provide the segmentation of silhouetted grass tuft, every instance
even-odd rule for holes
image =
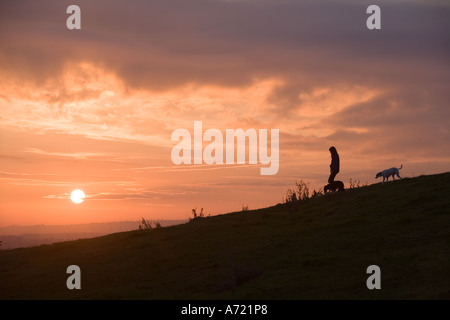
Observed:
[[[205,218],[204,210],[202,207],[199,213],[197,213],[197,208],[193,208],[195,209],[192,209],[192,216],[193,217],[189,218],[189,222],[194,221],[196,221]]]
[[[301,178],[300,181],[296,181],[294,189],[288,189],[285,198],[283,199],[283,203],[289,212],[297,211],[301,204],[312,198],[314,198],[323,195],[323,189],[321,188],[317,191],[314,189],[311,193],[309,183],[305,183]]]
[[[142,217],[142,220],[140,221],[138,230],[144,230],[156,228],[161,228],[161,225],[159,221],[152,221],[146,220],[146,219]],[[153,223],[153,227],[152,225]]]

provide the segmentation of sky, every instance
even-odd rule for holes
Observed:
[[[254,0],[46,1],[2,0],[0,6],[0,225],[67,224],[148,219],[187,219],[193,208],[203,208],[206,214],[214,215],[241,210],[243,206],[255,209],[278,204],[300,178],[316,190],[327,183],[330,161],[329,146],[335,146],[341,158],[341,170],[336,178],[349,186],[350,179],[366,184],[378,183],[374,175],[381,170],[402,165],[401,175],[407,178],[450,171],[450,58],[450,4],[445,1],[335,1]],[[185,129],[194,135],[194,121],[202,121],[202,130],[216,129],[225,135],[226,129],[279,129],[279,170],[274,175],[260,175],[261,164],[174,164],[170,154],[178,142],[170,138],[175,129]],[[81,8],[81,30],[68,30],[66,8],[73,3]],[[378,4],[381,10],[381,30],[368,30],[366,7]],[[70,202],[70,192],[75,189],[84,190],[87,199],[81,204]]]

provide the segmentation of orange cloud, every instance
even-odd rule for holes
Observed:
[[[341,180],[346,181],[351,177],[373,182],[373,170],[403,163],[406,176],[449,170],[449,74],[448,53],[449,5],[433,1],[383,1],[383,29],[371,34],[365,27],[365,4],[347,1],[227,1],[183,0],[114,2],[81,0],[77,3],[82,9],[82,31],[68,31],[64,23],[66,2],[19,1],[2,1],[0,5],[0,86],[0,122],[2,173],[0,224],[18,215],[25,221],[74,221],[138,218],[143,213],[184,219],[195,206],[209,208],[214,214],[238,209],[244,202],[253,207],[270,205],[280,201],[285,191],[298,177],[307,180],[315,187],[321,187],[328,176],[330,145],[337,147],[342,159]],[[175,166],[170,162],[171,134],[177,128],[192,130],[194,120],[201,120],[205,129],[280,129],[280,170],[276,176],[261,178],[258,166]],[[81,188],[93,199],[114,201],[86,201],[82,207],[72,207],[65,197],[74,187]]]

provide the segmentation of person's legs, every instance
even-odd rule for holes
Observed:
[[[329,177],[328,182],[329,184],[335,181],[334,180],[334,179],[338,172],[334,171],[332,171]]]

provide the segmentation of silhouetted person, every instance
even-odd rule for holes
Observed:
[[[330,166],[330,175],[328,181],[329,184],[333,182],[335,177],[339,172],[340,166],[340,161],[339,156],[335,147],[333,146],[329,148],[329,152],[330,150],[332,160]]]

